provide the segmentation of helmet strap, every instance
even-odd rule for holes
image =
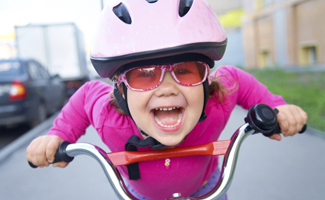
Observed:
[[[200,118],[198,122],[200,123],[204,121],[207,117],[207,116],[204,111],[209,98],[209,82],[207,77],[206,79],[203,83],[204,95],[204,103],[202,112]]]
[[[132,121],[133,119],[130,113],[127,102],[127,88],[124,83],[122,83],[123,85],[124,99],[122,94],[121,94],[117,85],[117,83],[115,83],[114,91],[114,95],[117,101],[117,102],[120,107],[125,113],[126,114],[131,117]]]
[[[118,104],[123,111],[134,121],[129,110],[127,102],[127,88],[123,82],[123,85],[124,99],[123,96],[120,92],[116,83],[115,82],[114,94]],[[144,136],[151,137],[141,129],[139,128],[140,133],[144,135]],[[162,146],[160,148],[164,147],[165,145],[158,143]],[[154,147],[152,147],[155,149],[158,149]]]

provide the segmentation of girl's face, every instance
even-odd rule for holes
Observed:
[[[201,115],[204,101],[204,93],[202,84],[195,86],[182,86],[175,81],[169,71],[166,71],[162,83],[157,88],[147,91],[135,91],[128,89],[128,104],[130,112],[137,126],[150,136],[154,138],[165,145],[173,147],[179,144],[196,125]]]

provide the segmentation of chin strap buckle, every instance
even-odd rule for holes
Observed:
[[[128,151],[137,151],[137,147],[146,147],[151,146],[151,148],[157,150],[161,149],[166,146],[162,144],[155,139],[151,137],[146,138],[145,140],[141,140],[138,136],[134,135],[132,135],[129,139],[125,145],[125,150]],[[136,180],[140,179],[139,163],[133,163],[129,165],[127,165],[127,167],[130,181],[131,180]],[[142,134],[146,135],[148,135],[141,130],[140,130]]]

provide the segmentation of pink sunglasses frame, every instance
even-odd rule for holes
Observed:
[[[131,87],[128,83],[125,74],[126,76],[126,73],[136,68],[134,68],[127,70],[120,74],[118,78],[117,85],[118,85],[123,82],[127,87],[128,88],[135,91],[146,91],[151,90],[156,88],[160,85],[162,81],[166,71],[170,71],[174,79],[178,84],[186,86],[195,86],[200,84],[204,82],[210,72],[210,70],[209,65],[203,62],[197,61],[194,62],[202,64],[205,66],[205,75],[202,81],[199,82],[194,84],[185,84],[180,82],[177,78],[173,70],[173,68],[174,66],[184,62],[177,63],[173,64],[163,65],[148,65],[151,66],[156,67],[160,67],[162,71],[161,76],[158,82],[155,86],[149,88],[143,89],[136,89]]]

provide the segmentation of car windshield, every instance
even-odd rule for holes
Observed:
[[[6,62],[0,62],[0,77],[3,77],[14,76],[22,74],[22,70],[21,67],[20,62],[14,61],[10,61]]]

